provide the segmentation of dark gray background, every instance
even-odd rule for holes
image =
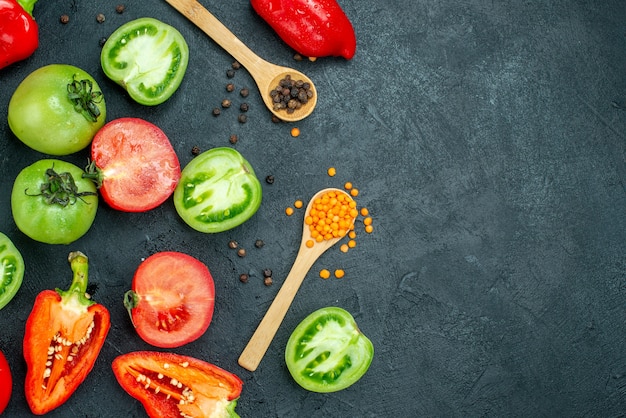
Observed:
[[[26,264],[25,282],[15,299],[0,312],[0,348],[7,354],[15,377],[14,393],[6,416],[29,416],[22,389],[25,370],[21,348],[25,320],[36,294],[44,289],[67,286],[72,275],[66,260],[69,250],[82,250],[91,260],[91,281],[99,285],[95,298],[111,310],[112,328],[93,372],[65,405],[48,415],[54,417],[144,416],[143,408],[120,388],[111,372],[110,363],[119,354],[150,348],[134,333],[121,300],[141,259],[161,250],[183,251],[206,262],[215,277],[217,296],[215,316],[207,333],[199,340],[175,351],[213,362],[239,375],[245,383],[237,410],[242,417],[531,416],[619,416],[626,411],[626,266],[625,111],[618,106],[626,103],[626,5],[621,1],[464,1],[340,0],[354,25],[359,45],[354,60],[326,58],[313,63],[293,61],[293,53],[253,11],[247,0],[201,2],[259,55],[275,63],[295,67],[312,77],[319,92],[318,107],[310,118],[295,124],[273,124],[246,70],[237,71],[234,83],[250,88],[248,123],[239,125],[234,107],[215,119],[209,112],[223,100],[231,57],[163,1],[126,1],[124,14],[115,14],[116,1],[99,2],[42,0],[35,8],[42,43],[33,57],[0,72],[0,109],[5,116],[11,93],[28,73],[48,63],[68,63],[84,68],[98,80],[107,100],[108,120],[128,116],[141,117],[160,126],[171,139],[183,166],[191,159],[191,147],[231,146],[227,140],[234,132],[241,140],[234,146],[248,159],[261,179],[274,174],[274,185],[263,183],[264,199],[259,212],[245,225],[218,235],[192,232],[178,217],[171,201],[146,214],[119,213],[102,204],[90,233],[70,246],[36,244],[17,230],[10,213],[9,195],[15,175],[25,166],[44,157],[16,140],[5,121],[0,124],[0,227],[22,251]],[[288,273],[299,245],[302,211],[287,219],[284,208],[324,187],[340,186],[351,180],[361,191],[358,203],[371,209],[376,229],[372,235],[359,234],[357,248],[346,254],[331,249],[311,270],[259,369],[253,374],[237,366],[237,358]],[[178,92],[165,104],[151,108],[136,105],[100,71],[98,40],[129,20],[151,16],[177,27],[189,42],[191,56],[187,74]],[[294,384],[284,365],[283,350],[291,331],[308,313],[330,304],[348,309],[377,349],[370,370],[356,385],[335,394],[314,394]],[[322,268],[344,267],[346,278],[323,281],[316,273]],[[275,285],[265,288],[260,274],[263,268],[273,269]],[[243,259],[226,245],[233,238],[249,251]],[[88,151],[62,158],[83,166]],[[254,275],[245,286],[237,278],[243,271]],[[293,139],[288,132],[297,125],[303,134]],[[338,168],[336,178],[325,175],[329,166]],[[70,24],[59,24],[61,14],[70,15]],[[265,248],[253,248],[255,239],[265,240]],[[96,13],[105,13],[106,22],[96,23]]]

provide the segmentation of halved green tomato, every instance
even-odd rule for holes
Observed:
[[[6,306],[13,298],[21,286],[25,269],[23,259],[19,251],[8,237],[0,232],[0,309]]]
[[[262,198],[262,187],[251,165],[238,151],[227,147],[220,147],[211,149],[195,157],[182,171],[181,179],[174,192],[174,201],[176,209],[181,218],[191,227],[201,232],[214,233],[226,231],[242,224],[254,215],[260,206]]]
[[[104,45],[101,54],[101,66],[106,75],[125,89],[133,100],[143,105],[158,105],[170,98],[180,85],[187,68],[189,56],[189,51],[187,43],[181,33],[173,27],[153,18],[139,18],[123,25],[113,32]]]
[[[295,381],[306,390],[323,393],[339,391],[350,386],[360,379],[367,371],[373,358],[374,348],[370,340],[362,334],[351,314],[342,308],[336,307],[326,307],[313,312],[308,316],[295,328],[286,345],[285,358],[288,369]]]

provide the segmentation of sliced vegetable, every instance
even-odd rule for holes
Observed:
[[[121,26],[111,34],[102,49],[101,56],[101,66],[106,75],[125,89],[133,100],[144,105],[159,105],[171,97],[181,84],[188,65],[189,53],[188,45],[180,32],[173,27],[153,18],[146,17],[131,21]]]
[[[4,412],[10,400],[12,393],[12,377],[10,368],[5,356],[0,350],[0,415]]]
[[[8,109],[8,122],[12,131],[23,143],[37,151],[52,155],[67,155],[81,150],[88,146],[96,132],[104,125],[106,117],[106,104],[99,86],[93,77],[83,70],[74,66],[62,64],[53,64],[39,68],[26,77],[19,85],[11,97]]]
[[[226,231],[240,225],[252,217],[260,206],[262,198],[262,190],[261,185],[251,165],[238,151],[228,147],[212,148],[197,156],[183,169],[181,179],[174,193],[174,201],[177,212],[186,223],[197,231],[208,233],[214,233]]]
[[[0,28],[2,28],[2,34],[0,37],[0,69],[27,58],[31,56],[38,47],[39,43],[38,34],[39,34],[38,27],[32,16],[33,7],[37,0],[0,0]]]
[[[177,252],[160,252],[149,257],[141,263],[135,273],[132,284],[132,289],[125,294],[124,303],[130,314],[134,327],[141,338],[146,342],[157,347],[167,348],[178,347],[198,339],[207,329],[212,319],[214,308],[215,291],[213,278],[207,266],[192,256]]]
[[[45,159],[36,162],[22,170],[15,179],[11,196],[11,205],[13,217],[17,226],[24,234],[37,241],[50,244],[68,244],[75,241],[86,233],[92,225],[95,218],[98,206],[98,198],[96,188],[92,181],[82,178],[84,171],[71,163],[54,159]]]
[[[242,389],[243,382],[235,375],[214,365],[192,357],[172,353],[141,351],[121,355],[114,360],[112,365],[113,371],[119,383],[128,394],[142,403],[148,415],[153,418],[170,417],[193,417],[197,418],[238,417],[234,410]]]
[[[43,290],[35,300],[33,308],[26,322],[23,350],[27,368],[25,387],[26,400],[32,412],[39,415],[44,414],[62,405],[75,391],[91,371],[103,345],[110,326],[110,314],[104,306],[89,299],[86,295],[88,280],[88,258],[80,252],[71,252],[68,258],[73,274],[72,284],[67,291],[55,290]]]
[[[21,286],[25,270],[24,261],[20,252],[6,235],[0,232],[0,309],[6,306],[13,298]]]
[[[351,314],[343,309],[336,307],[326,307],[313,312],[308,316],[295,328],[286,345],[285,358],[288,369],[295,381],[305,389],[315,392],[335,392],[349,387],[361,378],[368,369],[373,358],[374,349],[370,340],[362,334]]]
[[[92,161],[88,168],[85,177],[94,179],[104,200],[114,209],[130,212],[143,212],[161,205],[173,192],[180,178],[181,172],[178,158],[168,138],[162,130],[151,123],[139,118],[119,118],[108,123],[95,135],[91,148]]]
[[[356,48],[356,38],[354,29],[349,19],[336,0],[251,0],[252,7],[273,29],[286,44],[302,55],[313,58],[329,56],[341,56],[349,60],[354,56]]]

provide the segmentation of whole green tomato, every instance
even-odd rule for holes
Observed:
[[[26,77],[19,85],[11,98],[8,108],[8,122],[11,130],[23,143],[39,152],[51,155],[67,155],[81,150],[88,146],[97,131],[104,125],[106,117],[106,107],[104,98],[97,83],[93,77],[83,70],[74,66],[63,64],[53,64],[39,68]]]
[[[94,221],[98,206],[98,198],[95,184],[91,181],[82,177],[84,170],[68,162],[54,159],[45,159],[36,162],[22,170],[15,179],[11,196],[11,205],[13,217],[17,226],[24,234],[37,241],[50,244],[68,244],[75,241],[86,233]]]

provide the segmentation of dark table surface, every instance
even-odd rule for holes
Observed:
[[[126,116],[141,117],[161,127],[170,138],[183,166],[192,159],[191,147],[233,146],[248,159],[261,179],[273,174],[274,184],[263,183],[263,204],[252,220],[233,230],[210,236],[193,231],[178,218],[171,199],[158,208],[143,214],[118,213],[102,203],[93,226],[86,236],[66,247],[36,243],[17,230],[11,215],[9,195],[15,175],[24,167],[44,156],[19,142],[4,122],[0,123],[0,230],[10,237],[23,254],[27,266],[23,286],[14,300],[0,312],[0,348],[7,354],[16,381],[6,416],[30,416],[23,393],[25,370],[21,347],[25,320],[39,291],[69,285],[68,251],[81,249],[90,259],[90,280],[99,285],[95,298],[111,311],[112,327],[94,370],[66,404],[48,415],[52,417],[144,416],[143,408],[120,388],[109,365],[120,354],[150,348],[135,334],[121,300],[140,261],[156,251],[183,251],[207,263],[215,278],[217,296],[214,320],[201,339],[173,351],[210,361],[240,376],[245,384],[237,409],[242,417],[531,416],[618,416],[626,412],[626,216],[626,111],[626,5],[621,1],[475,1],[343,0],[339,1],[354,25],[359,45],[354,60],[328,58],[296,62],[292,52],[256,14],[246,0],[201,2],[254,51],[271,62],[295,67],[313,78],[320,97],[313,115],[295,124],[273,124],[247,71],[239,70],[232,82],[250,88],[248,122],[240,125],[234,108],[215,118],[209,112],[225,98],[226,72],[234,59],[163,1],[126,1],[124,14],[115,13],[116,2],[41,0],[34,9],[41,30],[39,50],[29,59],[0,71],[0,111],[5,116],[12,92],[27,74],[45,64],[64,63],[84,68],[98,80],[106,97],[109,120]],[[289,218],[283,212],[296,199],[308,200],[320,188],[341,186],[348,180],[361,190],[358,203],[371,209],[376,231],[358,234],[357,247],[345,254],[331,249],[313,266],[259,368],[252,373],[237,365],[237,358],[289,272],[300,240],[302,211]],[[168,102],[154,108],[135,104],[101,71],[99,40],[126,22],[147,15],[177,27],[189,43],[192,58],[182,86]],[[377,350],[370,369],[358,383],[338,393],[320,394],[304,391],[290,378],[283,359],[285,343],[294,327],[309,313],[324,306],[341,306],[352,313]],[[346,278],[323,280],[316,275],[321,268],[344,268]],[[243,259],[227,246],[233,238],[249,251]],[[273,270],[274,286],[264,287],[261,271],[267,267]],[[88,151],[61,158],[83,166]],[[238,280],[240,272],[253,276],[246,285]],[[299,138],[289,135],[293,125],[302,129]],[[71,17],[67,25],[58,22],[62,13]],[[331,165],[338,170],[334,178],[325,173]],[[229,144],[231,133],[239,136],[238,144]],[[258,238],[266,243],[261,250],[253,246]],[[106,15],[103,23],[96,22],[98,12]]]

